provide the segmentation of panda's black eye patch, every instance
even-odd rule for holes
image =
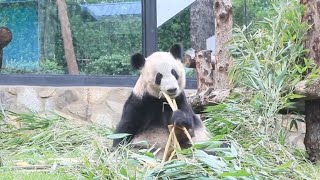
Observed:
[[[179,76],[175,70],[173,69],[172,68],[171,72],[173,76],[177,79],[179,78]]]
[[[157,73],[155,81],[156,84],[159,85],[161,84],[161,82],[163,75],[161,73]]]

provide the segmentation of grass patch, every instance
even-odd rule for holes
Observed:
[[[63,180],[70,180],[77,179],[73,177],[65,174],[66,173],[53,173],[35,172],[27,172],[15,171],[11,171],[9,172],[0,172],[0,180],[16,180],[20,179],[27,180],[58,180],[56,179]]]
[[[72,177],[76,179],[172,179],[184,177],[188,179],[201,178],[206,179],[232,177],[250,177],[252,174],[241,168],[238,159],[237,145],[231,141],[228,142],[228,147],[220,147],[223,143],[219,137],[215,138],[208,142],[195,144],[192,148],[178,152],[180,159],[176,159],[162,164],[160,159],[156,159],[149,149],[133,150],[130,145],[121,147],[113,150],[110,146],[111,141],[106,138],[112,132],[108,129],[104,129],[100,127],[96,127],[91,124],[76,124],[55,114],[40,115],[35,113],[23,113],[19,114],[11,112],[4,112],[2,116],[0,134],[1,149],[0,154],[2,164],[0,171],[6,178],[16,177],[29,178],[41,178],[44,174],[35,170],[29,170],[38,166],[48,166],[43,170],[48,174],[48,178],[53,177],[61,179]],[[18,177],[14,175],[21,173]]]
[[[99,127],[97,127],[87,123],[79,123],[77,124],[54,113],[49,113],[45,115],[42,115],[34,113],[24,113],[2,112],[2,119],[0,122],[0,152],[1,162],[0,173],[6,172],[6,175],[15,174],[17,168],[22,168],[26,166],[41,165],[49,166],[48,172],[56,173],[68,176],[73,175],[74,169],[77,169],[82,163],[84,154],[86,154],[92,150],[93,143],[97,142],[102,144],[106,144],[110,143],[104,137],[112,132],[110,129]],[[28,172],[27,175],[32,176],[33,172]],[[36,172],[34,173],[37,175],[40,173]],[[65,172],[60,172],[61,169]]]

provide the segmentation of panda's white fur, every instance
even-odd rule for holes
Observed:
[[[161,149],[156,153],[157,157],[163,157],[164,149],[166,145],[169,135],[168,129],[162,128],[153,128],[135,136],[132,140],[132,144],[139,148],[143,148],[146,149],[152,147],[155,149],[153,150]],[[195,136],[191,138],[194,143],[208,141],[209,139],[209,134],[206,129],[205,126],[201,125],[203,126],[196,128],[194,132]]]
[[[174,45],[169,52],[156,52],[145,58],[140,54],[136,54],[132,56],[131,60],[134,67],[140,70],[140,76],[133,89],[133,91],[124,106],[123,113],[120,121],[117,126],[116,133],[129,133],[133,135],[129,140],[138,147],[145,147],[144,144],[138,142],[146,142],[150,145],[163,150],[168,139],[169,134],[168,129],[168,125],[174,123],[177,125],[186,127],[192,136],[193,142],[205,141],[209,139],[209,136],[201,120],[194,113],[187,101],[184,92],[186,81],[184,65],[180,61],[181,57],[180,54],[182,50],[180,46]],[[159,98],[161,90],[177,100],[178,111],[173,112],[169,106],[165,104],[166,100],[163,97]],[[179,139],[180,143],[188,146],[188,142],[183,137]],[[116,146],[123,141],[120,139],[114,141],[113,146]],[[163,151],[159,152],[158,157],[162,155]],[[159,74],[161,78],[157,78]]]

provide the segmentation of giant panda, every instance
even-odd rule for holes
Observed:
[[[192,138],[193,142],[205,141],[209,139],[209,136],[202,122],[193,111],[191,107],[187,102],[185,93],[184,92],[186,81],[185,68],[181,61],[182,55],[182,48],[180,44],[176,44],[171,47],[170,52],[155,52],[146,58],[142,54],[138,53],[131,56],[131,65],[136,69],[140,70],[140,75],[130,95],[124,105],[121,119],[117,125],[115,133],[129,133],[131,135],[125,139],[115,139],[112,146],[117,147],[120,143],[131,142],[136,145],[142,141],[147,142],[155,147],[164,149],[169,135],[168,124],[174,124],[179,127],[186,127]],[[169,105],[166,103],[166,99],[162,97],[160,92],[164,92],[176,100],[178,110],[173,112]],[[182,148],[186,148],[190,147],[190,143],[186,136],[176,136]]]

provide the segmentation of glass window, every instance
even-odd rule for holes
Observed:
[[[158,37],[158,46],[160,50],[168,51],[172,44],[177,43],[181,43],[185,51],[192,52],[200,50],[204,50],[208,49],[212,50],[212,44],[215,45],[210,40],[214,37],[213,4],[213,0],[207,1],[184,0],[175,2],[167,0],[157,1]],[[195,69],[191,68],[186,68],[187,77],[195,77]],[[168,2],[172,4],[171,6],[167,6]]]
[[[183,49],[186,50],[191,48],[190,31],[190,8],[188,7],[180,12],[175,16],[171,19],[166,22],[159,27],[158,28],[158,46],[159,50],[166,51],[168,51],[171,46],[175,43],[180,43],[183,45]],[[187,77],[194,77],[195,75],[195,69],[190,68],[186,68]]]
[[[123,0],[85,0],[81,1],[71,0],[66,0],[68,17],[69,19],[75,57],[80,74],[89,75],[129,75],[134,73],[131,69],[129,60],[129,56],[134,52],[142,52],[142,32],[141,1]],[[68,70],[63,39],[56,1],[46,0],[31,1],[25,0],[0,0],[0,25],[8,27],[12,32],[13,38],[10,44],[3,49],[3,66],[2,73],[25,73],[48,74],[68,74]]]
[[[162,2],[158,2],[157,8],[158,24],[158,32],[157,30],[158,38],[158,47],[159,49],[164,51],[168,51],[172,44],[176,43],[180,43],[183,45],[184,49],[187,49],[191,47],[190,35],[190,8],[189,6],[185,7],[181,7],[180,9],[173,8],[172,11],[169,7],[165,8],[161,6]],[[170,11],[169,12],[171,13],[164,13],[166,12]],[[171,16],[169,15],[167,14],[171,14]]]
[[[235,0],[231,3],[233,3],[233,11],[234,25],[240,26],[241,27],[245,25],[246,26],[247,26],[253,23],[260,21],[274,13],[272,6],[271,1],[267,0]]]
[[[31,1],[27,1],[22,3],[11,1],[0,2],[0,21],[1,25],[9,28],[13,35],[13,38],[7,47],[4,48],[3,57],[3,68],[11,69],[13,71],[18,72],[20,68],[25,69],[32,71],[38,68],[39,56],[40,56],[39,49],[40,49],[38,39],[39,39],[38,26],[37,3]]]

